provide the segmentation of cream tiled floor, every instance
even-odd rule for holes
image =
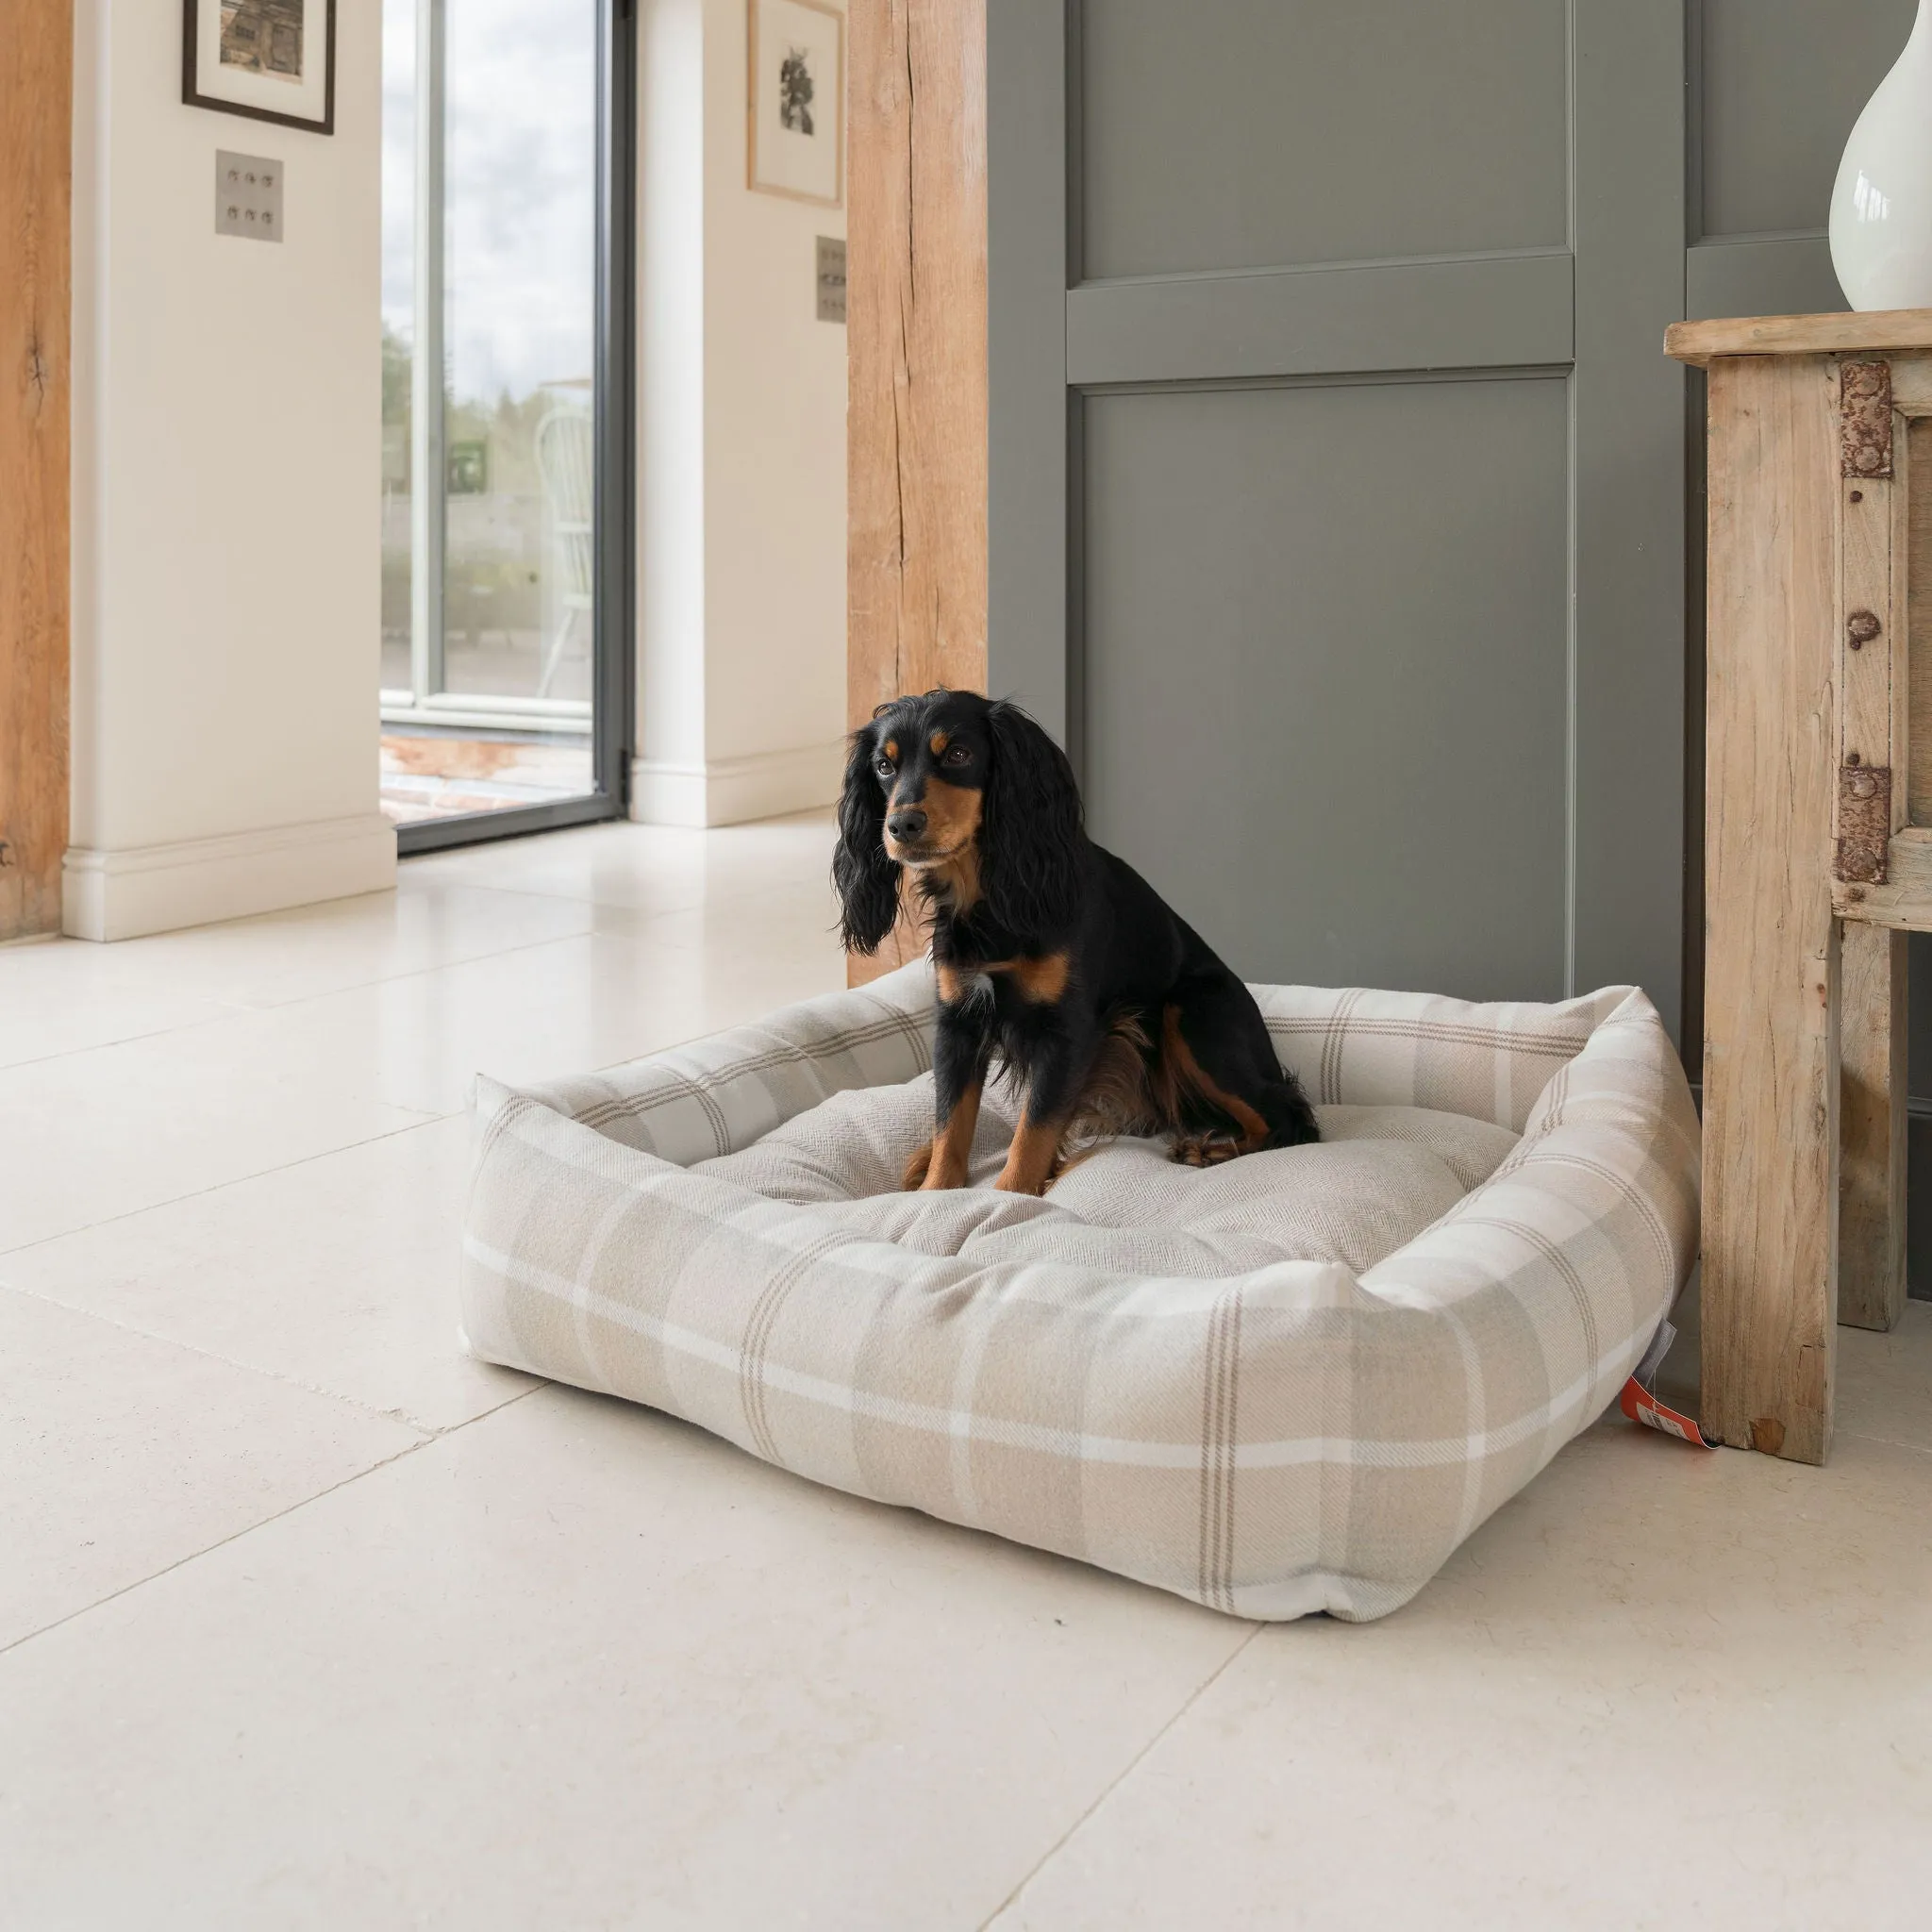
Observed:
[[[0,1927],[15,1928],[1026,1927],[1922,1926],[1932,1875],[1932,1307],[1888,1339],[1843,1331],[1840,1438],[1824,1472],[1674,1445],[1609,1420],[1474,1536],[1416,1604],[1378,1625],[1247,1626],[1058,1559],[808,1487],[663,1417],[487,1368],[456,1353],[452,1296],[472,1073],[524,1078],[610,1063],[843,982],[824,880],[829,828],[791,822],[704,835],[604,826],[409,862],[397,893],[108,948],[61,943],[0,950]]]

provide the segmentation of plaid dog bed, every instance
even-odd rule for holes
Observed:
[[[1080,1558],[1246,1618],[1380,1617],[1414,1596],[1459,1542],[1614,1400],[1690,1270],[1697,1236],[1699,1129],[1682,1068],[1649,1001],[1623,988],[1552,1006],[1471,1004],[1413,994],[1256,988],[1279,1052],[1324,1112],[1324,1144],[1250,1157],[1208,1173],[1155,1167],[1143,1142],[1107,1149],[1040,1201],[976,1189],[932,1195],[891,1192],[898,1160],[931,1122],[919,1080],[931,1065],[931,976],[924,965],[606,1074],[517,1092],[481,1080],[460,1291],[467,1343],[485,1359],[658,1407],[811,1479]],[[1205,1191],[1199,1215],[1159,1192],[1156,1172]]]

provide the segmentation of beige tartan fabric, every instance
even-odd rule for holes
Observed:
[[[1243,1617],[1382,1616],[1412,1597],[1460,1541],[1611,1403],[1688,1274],[1697,1243],[1698,1126],[1681,1067],[1648,1000],[1622,988],[1556,1006],[1480,1006],[1415,994],[1257,988],[1281,1057],[1327,1107],[1432,1108],[1521,1135],[1491,1173],[1405,1243],[1363,1270],[1319,1258],[1147,1272],[1027,1251],[1028,1222],[1063,1229],[1074,1217],[1053,1204],[983,1193],[778,1200],[726,1176],[742,1151],[835,1094],[912,1081],[930,1066],[930,974],[922,966],[601,1075],[519,1092],[479,1081],[475,1172],[465,1229],[461,1296],[468,1344],[485,1358],[661,1407],[812,1479],[1077,1557]]]

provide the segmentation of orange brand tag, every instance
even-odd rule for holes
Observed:
[[[1697,1446],[1716,1447],[1703,1437],[1697,1422],[1660,1403],[1632,1376],[1624,1386],[1620,1398],[1620,1408],[1626,1418]]]

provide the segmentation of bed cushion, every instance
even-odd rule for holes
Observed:
[[[898,1183],[909,1155],[933,1134],[932,1076],[911,1082],[840,1092],[773,1130],[747,1149],[693,1164],[691,1172],[728,1181],[770,1199],[825,1208],[823,1224],[900,1243],[924,1254],[955,1254],[979,1261],[1052,1260],[1153,1274],[1226,1276],[1284,1260],[1332,1261],[1360,1273],[1418,1234],[1492,1173],[1519,1141],[1507,1127],[1429,1108],[1318,1107],[1323,1143],[1257,1154],[1205,1171],[1175,1164],[1162,1141],[1123,1139],[1098,1146],[1071,1167],[1042,1200],[992,1192],[1019,1111],[1010,1090],[997,1083],[987,1091],[974,1147],[970,1192],[937,1210],[908,1217]]]
[[[1411,994],[1257,987],[1277,1049],[1318,1104],[1325,1141],[1200,1172],[1173,1165],[1153,1143],[1117,1141],[1071,1171],[1043,1200],[991,1191],[1012,1103],[991,1090],[968,1190],[907,1196],[895,1185],[907,1153],[930,1128],[931,979],[919,967],[604,1074],[519,1092],[479,1081],[476,1167],[465,1229],[461,1302],[469,1344],[486,1358],[665,1408],[810,1478],[1079,1557],[1245,1617],[1380,1616],[1412,1597],[1458,1542],[1612,1401],[1688,1274],[1696,1237],[1697,1126],[1683,1072],[1649,1002],[1624,988],[1554,1006],[1480,1006]]]

